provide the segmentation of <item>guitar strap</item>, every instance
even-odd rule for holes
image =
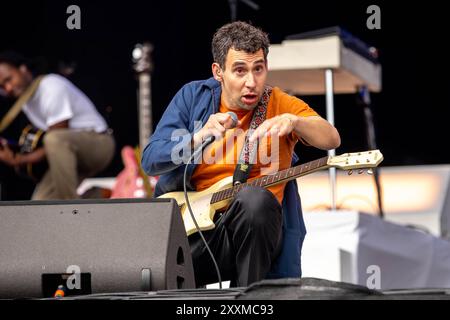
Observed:
[[[268,104],[272,90],[271,86],[266,86],[263,93],[262,97],[255,109],[250,125],[249,130],[245,137],[245,142],[240,154],[240,156],[233,175],[233,185],[246,182],[248,178],[254,163],[255,163],[257,151],[257,147],[258,143],[257,140],[252,143],[248,141],[250,136],[256,129],[266,118],[266,113]]]
[[[14,104],[1,120],[0,123],[0,132],[3,132],[11,123],[17,116],[20,112],[27,101],[32,97],[39,85],[44,75],[36,77]]]

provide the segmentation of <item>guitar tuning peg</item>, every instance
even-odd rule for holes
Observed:
[[[363,174],[364,170],[360,169],[359,171],[358,169],[358,174]]]
[[[372,169],[368,169],[367,172],[368,175],[373,175],[373,170]]]
[[[353,170],[349,170],[348,173],[348,175],[352,175],[353,174]]]

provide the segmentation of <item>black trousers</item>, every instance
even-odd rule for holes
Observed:
[[[270,270],[271,264],[280,252],[282,235],[282,210],[280,204],[271,192],[263,188],[250,186],[241,190],[234,198],[226,212],[220,215],[216,213],[215,228],[203,233],[220,269],[222,280],[231,280],[231,286],[247,286],[254,282],[264,279]],[[193,260],[195,276],[197,286],[218,282],[217,275],[212,261],[199,234],[194,232],[189,238]]]

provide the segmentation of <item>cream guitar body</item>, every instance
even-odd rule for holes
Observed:
[[[195,218],[201,230],[212,230],[215,226],[213,220],[216,212],[224,209],[232,199],[226,199],[222,201],[214,203],[211,203],[212,198],[214,193],[231,188],[233,177],[230,176],[217,182],[207,189],[200,192],[188,192],[189,202]],[[197,231],[196,227],[189,212],[185,199],[184,192],[171,192],[163,195],[157,198],[172,198],[176,200],[180,208],[187,235],[189,235]]]

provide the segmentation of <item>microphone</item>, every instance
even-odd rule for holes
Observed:
[[[202,150],[216,139],[214,135],[211,136],[207,137],[203,142],[201,146],[200,146],[198,150]],[[231,111],[229,111],[226,113],[230,115],[233,122],[230,128],[231,129],[236,127],[238,123],[238,119],[237,114]]]
[[[235,128],[237,126],[238,122],[238,118],[236,114],[237,113],[235,113],[231,111],[226,112],[231,116],[233,122],[231,128]]]

